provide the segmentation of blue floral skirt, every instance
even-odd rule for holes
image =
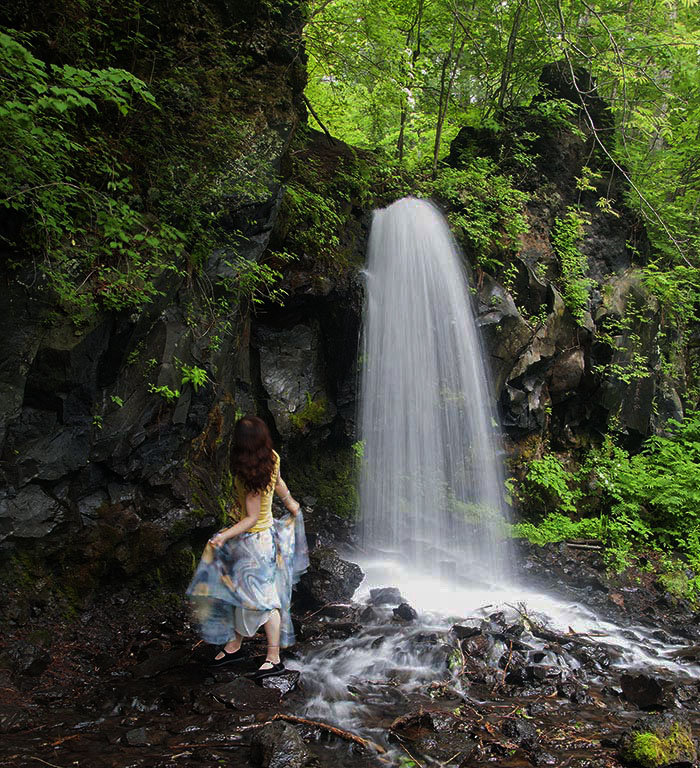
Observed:
[[[231,641],[237,624],[235,612],[260,612],[261,621],[266,619],[266,612],[277,609],[281,617],[280,646],[287,647],[294,644],[294,632],[290,614],[292,588],[309,564],[303,517],[300,512],[296,517],[290,514],[274,520],[271,528],[257,533],[246,533],[229,540],[217,550],[208,542],[186,593],[201,635],[206,642],[218,645]]]

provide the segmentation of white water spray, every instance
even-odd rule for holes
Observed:
[[[435,575],[473,581],[502,582],[508,573],[503,532],[503,477],[497,452],[490,398],[465,270],[444,217],[430,202],[407,197],[374,214],[369,245],[361,393],[361,432],[365,447],[360,492],[365,547],[408,562]]]

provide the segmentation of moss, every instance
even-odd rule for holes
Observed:
[[[317,506],[324,507],[341,516],[350,519],[356,517],[359,504],[357,485],[358,473],[358,465],[356,457],[351,446],[332,449],[311,451],[307,448],[290,456],[289,466],[286,472],[286,480],[295,497],[311,496],[317,499]]]
[[[687,728],[677,722],[670,726],[668,736],[664,737],[650,731],[634,733],[623,752],[623,759],[646,768],[658,768],[669,763],[686,760],[691,756],[695,755],[695,746]]]
[[[308,392],[306,393],[307,400],[306,404],[295,413],[290,414],[289,419],[294,428],[301,432],[306,431],[308,427],[322,424],[325,416],[328,410],[328,403],[325,397],[320,397],[314,400]]]
[[[628,757],[643,766],[650,768],[661,765],[667,762],[667,755],[662,741],[659,737],[652,733],[639,733],[634,736],[627,752]]]

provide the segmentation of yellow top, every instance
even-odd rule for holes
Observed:
[[[273,449],[274,465],[270,482],[266,488],[261,492],[261,504],[260,515],[255,525],[249,529],[248,533],[257,533],[272,527],[273,522],[272,509],[272,502],[280,468],[280,457]],[[237,514],[237,521],[243,520],[246,515],[246,499],[248,491],[238,476],[234,479],[235,501],[238,507]],[[236,514],[235,508],[231,513]]]

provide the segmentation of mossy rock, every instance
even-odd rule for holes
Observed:
[[[306,444],[299,449],[290,451],[287,468],[283,467],[282,471],[289,486],[296,498],[313,497],[316,501],[314,506],[326,509],[346,519],[355,519],[359,505],[357,485],[358,467],[356,458],[351,447],[312,449]]]
[[[633,766],[642,766],[642,768],[660,768],[670,764],[686,762],[693,764],[697,761],[698,755],[690,726],[685,719],[675,714],[665,713],[666,714],[648,716],[637,721],[630,731],[623,735],[620,741],[620,753],[624,763]]]

